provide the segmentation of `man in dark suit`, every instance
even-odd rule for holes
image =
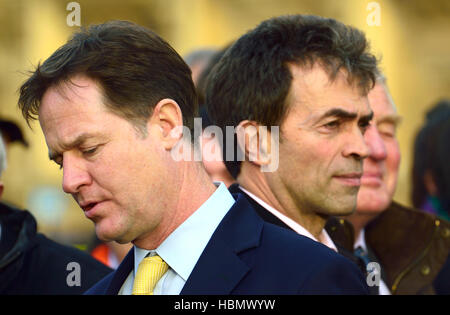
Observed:
[[[206,102],[209,116],[228,137],[227,126],[236,127],[236,135],[224,142],[224,159],[226,167],[238,182],[230,188],[232,192],[244,194],[265,221],[287,228],[326,245],[336,251],[347,253],[344,248],[334,243],[324,228],[326,222],[330,217],[350,214],[355,210],[361,175],[363,159],[368,156],[369,150],[364,141],[364,133],[373,115],[369,105],[367,94],[374,84],[377,71],[377,60],[368,50],[367,42],[363,33],[332,19],[310,16],[295,15],[274,18],[266,21],[236,41],[210,73],[206,93]],[[229,152],[233,152],[242,159],[230,159]],[[351,251],[347,256],[353,259]]]
[[[224,184],[213,184],[200,161],[195,160],[199,147],[193,144],[194,116],[197,111],[196,95],[189,68],[175,51],[155,33],[132,23],[114,21],[81,30],[44,62],[21,87],[19,105],[27,119],[38,116],[47,144],[50,158],[63,169],[63,190],[72,195],[87,217],[94,222],[97,236],[104,241],[114,240],[120,243],[131,242],[135,245],[116,271],[89,290],[88,294],[243,294],[346,293],[363,294],[367,292],[363,277],[355,266],[323,246],[293,233],[265,223],[257,216],[242,196],[231,195]]]

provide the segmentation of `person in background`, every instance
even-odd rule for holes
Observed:
[[[417,208],[436,215],[448,221],[450,220],[450,124],[450,100],[442,100],[435,105],[427,114],[425,123],[416,135],[414,146],[414,151],[412,172],[413,186],[411,194],[413,205]]]
[[[365,134],[365,140],[370,149],[369,157],[364,161],[363,174],[361,181],[361,188],[358,195],[356,212],[346,218],[352,225],[343,224],[347,227],[347,233],[343,233],[333,225],[327,224],[326,228],[335,242],[353,251],[367,263],[374,262],[379,263],[381,275],[378,294],[450,294],[450,223],[435,216],[403,206],[392,200],[396,188],[401,155],[396,133],[400,118],[388,89],[384,76],[379,75],[374,89],[369,92],[369,101],[375,117]]]
[[[316,242],[265,222],[259,218],[245,198],[238,194],[232,195],[224,184],[211,181],[201,162],[194,158],[200,151],[194,145],[194,119],[197,114],[197,98],[189,67],[172,47],[153,31],[127,21],[112,21],[81,29],[37,68],[20,88],[19,107],[27,121],[38,118],[47,144],[50,159],[61,166],[63,174],[62,187],[77,202],[87,218],[94,222],[97,236],[103,241],[132,242],[134,246],[116,270],[91,288],[86,294],[175,294],[368,294],[367,286],[358,268],[344,258]]]
[[[25,138],[21,129],[17,123],[11,120],[0,118],[0,132],[1,132],[3,136],[3,140],[6,147],[6,148],[12,143],[19,143],[23,145],[24,147],[28,148],[29,145],[27,140]]]
[[[184,57],[184,60],[191,70],[191,75],[195,86],[199,85],[198,84],[199,78],[201,74],[207,66],[213,56],[217,53],[217,49],[208,48],[198,49],[191,52]],[[200,104],[202,99],[199,99]]]
[[[236,181],[234,179],[228,171],[223,161],[222,146],[215,134],[205,132],[206,128],[214,125],[208,115],[206,106],[205,105],[205,93],[208,76],[213,68],[219,61],[226,51],[231,45],[227,45],[212,56],[198,77],[198,81],[196,85],[196,89],[200,105],[199,110],[203,131],[201,135],[202,147],[202,160],[206,170],[213,181],[223,181],[228,188]]]
[[[91,244],[89,244],[88,251],[94,258],[113,269],[117,269],[117,268],[125,257],[133,245],[131,243],[121,244],[114,241],[106,242],[99,240],[96,234],[93,239]]]
[[[222,147],[219,141],[219,138],[213,133],[209,133],[204,130],[210,126],[214,126],[210,119],[204,106],[201,106],[199,110],[200,110],[200,116],[202,124],[201,142],[202,152],[202,161],[206,171],[209,175],[212,181],[219,181],[224,183],[229,188],[235,181],[234,179],[228,171],[223,161]]]
[[[72,247],[60,244],[37,232],[36,220],[28,211],[18,209],[4,203],[0,202],[0,295],[14,295],[21,294],[32,295],[37,294],[56,295],[81,294],[113,270],[97,261],[88,254]],[[5,185],[1,181],[1,175],[6,167],[6,149],[0,136],[0,200]]]

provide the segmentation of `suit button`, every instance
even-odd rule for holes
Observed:
[[[344,219],[340,219],[339,222],[341,225],[344,225],[345,222]]]
[[[443,237],[444,238],[448,238],[450,235],[450,229],[448,228],[444,228],[441,232],[441,234]]]
[[[428,265],[424,265],[421,269],[421,271],[422,275],[426,276],[430,274],[431,269]]]

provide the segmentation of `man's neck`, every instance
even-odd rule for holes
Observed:
[[[355,236],[354,234],[354,239],[356,240],[361,232],[369,222],[373,220],[378,214],[379,213],[360,213],[355,211],[354,213],[344,218],[347,220],[353,225]]]
[[[275,194],[270,188],[264,175],[256,166],[243,163],[240,174],[237,179],[239,185],[259,198],[270,206],[291,219],[300,225],[308,231],[317,239],[319,239],[325,225],[327,218],[312,211],[306,209],[302,209],[298,206],[293,198],[285,191],[279,191]]]
[[[176,180],[172,185],[168,185],[167,190],[171,192],[171,196],[165,196],[166,201],[163,208],[167,209],[166,214],[159,225],[152,231],[140,239],[133,241],[134,245],[144,249],[156,249],[172,232],[192,215],[215,191],[216,187],[209,177],[203,167],[195,162],[185,162],[183,166],[177,171],[172,174],[172,178],[176,178]]]

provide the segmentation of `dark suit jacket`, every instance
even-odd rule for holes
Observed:
[[[239,193],[245,196],[258,215],[265,221],[270,223],[287,229],[292,230],[292,229],[277,217],[263,207],[257,202],[240,189],[238,184],[234,184],[229,187],[230,193]],[[340,254],[355,263],[359,267],[363,274],[365,274],[366,270],[365,264],[359,258],[355,257],[351,251],[341,244],[335,242],[335,245],[338,250],[339,254]],[[331,237],[335,234],[335,228],[340,232],[347,232],[348,226],[344,228],[339,227],[342,223],[336,218],[330,218],[327,223],[326,228],[329,233]],[[334,230],[332,235],[329,230]],[[349,248],[353,248],[353,243],[352,243]],[[351,227],[351,233],[353,233],[353,227]]]
[[[0,295],[53,295],[57,294],[66,295],[78,295],[83,293],[113,270],[102,264],[86,253],[73,247],[60,244],[37,232],[36,222],[31,213],[0,202],[0,224],[2,228],[2,234],[0,240]],[[80,282],[76,281],[78,272]],[[77,263],[73,268],[71,263]]]
[[[356,266],[346,259],[330,250],[323,245],[290,231],[265,222],[256,214],[244,196],[238,194],[233,196],[238,199],[216,229],[181,292],[186,295],[207,294],[221,295],[230,294],[368,294],[368,290],[362,275]],[[117,294],[134,265],[134,253],[132,249],[117,270],[103,279],[85,294]]]

